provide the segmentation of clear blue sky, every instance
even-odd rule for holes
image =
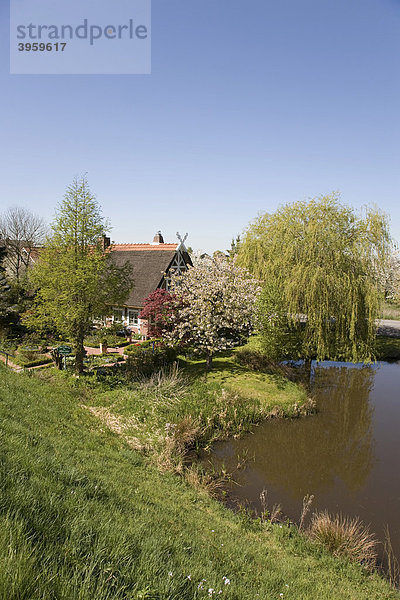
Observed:
[[[229,247],[232,236],[241,232],[260,210],[272,212],[281,204],[340,190],[344,202],[355,207],[374,203],[390,215],[393,235],[400,241],[400,0],[152,0],[152,75],[9,75],[9,9],[7,0],[0,0],[0,134],[0,209],[22,204],[49,220],[72,177],[87,172],[91,187],[113,225],[112,238],[120,242],[148,242],[159,228],[170,242],[174,240],[176,231],[189,232],[188,245],[210,251]]]

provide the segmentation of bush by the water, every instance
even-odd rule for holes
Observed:
[[[277,364],[270,359],[264,354],[259,351],[244,348],[236,351],[235,357],[238,363],[252,370],[257,371],[268,371]]]
[[[301,372],[297,369],[289,364],[283,364],[273,360],[259,350],[250,349],[245,347],[240,349],[235,352],[235,359],[237,363],[253,371],[279,375],[283,376],[288,379],[294,381],[301,379]]]
[[[138,377],[149,376],[156,371],[167,366],[176,360],[176,350],[161,344],[145,343],[138,345],[129,346],[126,352],[128,356],[126,366],[128,377],[134,379]]]

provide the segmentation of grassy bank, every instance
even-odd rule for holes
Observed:
[[[85,406],[93,404],[93,393],[78,381],[64,379],[58,376],[51,380],[9,372],[0,367],[1,476],[0,483],[0,599],[64,599],[95,600],[118,599],[189,600],[219,596],[233,600],[276,599],[387,599],[399,597],[382,580],[345,561],[333,558],[288,527],[254,522],[243,516],[233,514],[205,494],[194,490],[181,478],[159,471],[151,460],[99,421]]]
[[[180,359],[178,368],[173,367],[146,380],[117,386],[113,389],[95,388],[89,409],[109,427],[121,433],[132,445],[156,456],[160,464],[164,461],[165,467],[181,470],[187,451],[206,446],[217,440],[230,436],[237,436],[250,431],[253,426],[269,417],[278,416],[296,417],[313,410],[313,405],[304,388],[289,381],[280,375],[253,372],[237,363],[232,352],[214,359],[213,370],[206,376],[205,360],[188,360]]]

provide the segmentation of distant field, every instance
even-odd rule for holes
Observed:
[[[382,310],[381,317],[379,318],[385,319],[396,320],[400,320],[400,304],[398,303],[393,303],[385,302]]]

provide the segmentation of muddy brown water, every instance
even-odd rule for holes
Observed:
[[[359,516],[380,539],[384,540],[384,526],[388,525],[395,554],[400,559],[400,363],[378,363],[370,367],[340,363],[325,362],[313,365],[312,384],[313,394],[317,401],[318,414],[294,420],[271,420],[258,427],[244,438],[215,444],[205,462],[209,461],[218,469],[224,466],[229,473],[233,471],[236,484],[227,485],[228,503],[232,505],[240,503],[258,512],[262,509],[260,493],[266,489],[268,508],[280,503],[285,515],[294,521],[299,521],[303,498],[307,494],[314,494],[313,509],[326,509],[332,513],[340,512],[351,517]],[[245,466],[237,471],[236,466],[244,456],[247,460]]]

